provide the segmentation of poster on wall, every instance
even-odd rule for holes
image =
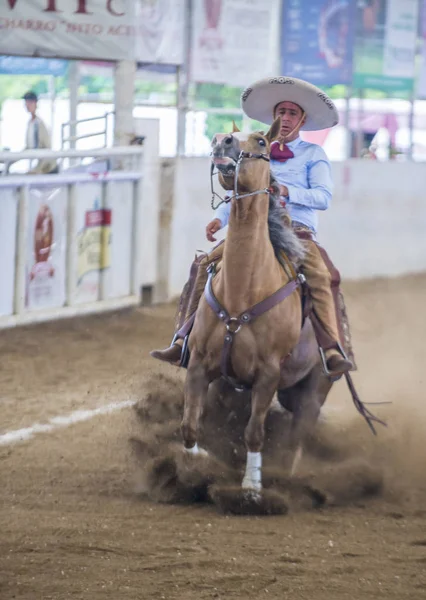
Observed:
[[[26,281],[25,307],[30,310],[59,307],[65,304],[65,272],[66,250],[66,188],[42,188],[30,187],[28,202],[28,228],[26,237],[27,241]]]
[[[0,187],[0,257],[1,273],[0,296],[0,315],[9,315],[13,314],[15,274],[16,229],[18,200],[16,188]]]
[[[0,54],[51,57],[104,60],[135,60],[139,62],[148,62],[170,64],[181,64],[183,59],[183,42],[184,0],[91,0],[1,0],[0,5]]]
[[[190,77],[192,81],[225,84],[244,88],[255,80],[275,74],[276,38],[276,27],[280,5],[278,0],[207,0],[199,0],[193,4],[192,26],[193,30],[190,67]]]
[[[101,272],[109,268],[111,263],[111,232],[112,210],[102,208],[102,187],[98,182],[80,185],[76,206],[76,215],[77,225],[75,250],[76,254],[76,303],[94,302],[100,299],[101,293]]]
[[[362,0],[358,0],[357,5],[353,87],[357,89],[371,88],[392,92],[409,93],[413,90],[415,69],[415,56],[418,26],[419,0]]]
[[[419,76],[417,84],[417,98],[422,99],[426,99],[426,0],[422,0],[421,5],[421,16],[420,31],[422,43],[421,50],[421,62]]]
[[[281,45],[281,75],[301,78],[319,86],[330,86],[338,84],[350,84],[352,79],[352,66],[354,35],[354,20],[356,9],[356,0],[286,0],[282,14]]]

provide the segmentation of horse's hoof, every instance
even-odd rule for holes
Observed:
[[[256,481],[245,479],[243,479],[242,484],[241,486],[244,491],[251,491],[260,492],[262,489],[262,485],[260,481]]]
[[[271,490],[265,489],[266,490],[246,489],[242,489],[241,486],[220,486],[214,485],[209,488],[209,494],[214,503],[224,514],[247,515],[280,515],[288,513],[288,506],[286,497]]]
[[[260,503],[262,499],[262,488],[260,487],[259,489],[247,488],[242,488],[243,492],[243,497],[246,502],[250,502],[252,503],[261,504]]]

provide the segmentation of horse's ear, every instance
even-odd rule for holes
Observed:
[[[279,135],[281,126],[281,117],[277,117],[274,121],[270,128],[265,137],[267,138],[270,143],[276,139]]]
[[[239,132],[240,132],[240,130],[235,123],[235,121],[232,121],[233,127],[232,133]]]

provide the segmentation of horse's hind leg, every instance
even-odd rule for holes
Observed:
[[[245,431],[245,439],[247,450],[247,460],[245,473],[242,484],[243,489],[252,489],[258,491],[262,489],[261,477],[262,459],[261,451],[263,447],[264,439],[264,427],[265,419],[273,399],[279,380],[279,369],[275,369],[270,366],[265,366],[264,370],[261,370],[261,374],[252,389],[251,416]]]
[[[184,392],[184,413],[181,428],[185,449],[192,454],[198,454],[200,450],[197,443],[198,429],[199,420],[203,401],[206,397],[209,384],[209,380],[205,368],[195,355],[192,355],[188,366]]]
[[[293,415],[290,437],[290,446],[294,453],[290,471],[291,477],[295,474],[302,458],[304,445],[306,439],[312,432],[318,419],[322,405],[331,387],[331,383],[323,376],[321,368],[318,364],[305,378],[293,387],[287,390],[278,390],[278,398],[281,404],[287,408],[291,407]]]

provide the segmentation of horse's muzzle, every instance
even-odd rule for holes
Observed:
[[[230,175],[235,173],[236,161],[230,157],[222,156],[216,156],[212,155],[212,161],[216,168],[224,175]]]

